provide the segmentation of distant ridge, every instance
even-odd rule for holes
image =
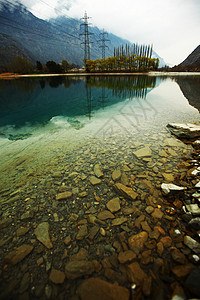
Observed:
[[[170,70],[174,71],[177,71],[200,72],[200,44],[182,63],[177,66],[175,66]]]

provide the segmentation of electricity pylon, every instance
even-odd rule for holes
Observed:
[[[89,36],[93,34],[94,33],[90,33],[88,29],[91,24],[87,22],[89,21],[87,20],[91,17],[88,17],[86,11],[83,18],[80,19],[84,21],[84,23],[79,26],[81,26],[85,27],[84,28],[84,32],[85,33],[79,34],[84,36],[84,42],[80,43],[84,45],[84,64],[86,67],[86,63],[90,58],[90,43],[91,43],[89,39]]]
[[[107,40],[109,42],[111,41],[108,39],[108,35],[105,31],[104,33],[104,28],[102,32],[100,35],[100,40],[97,41],[102,43],[101,44],[99,47],[102,48],[102,59],[105,59],[105,49],[109,47],[106,45]]]

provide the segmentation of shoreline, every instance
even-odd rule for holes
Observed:
[[[78,73],[74,73],[54,74],[11,74],[9,75],[5,74],[0,74],[0,79],[9,79],[24,78],[33,77],[31,78],[38,77],[55,77],[62,76],[71,77],[75,76],[79,77],[84,76],[137,76],[135,75],[142,76],[146,75],[149,76],[200,76],[200,72],[173,72],[154,71],[150,72],[145,72],[139,73],[135,72],[131,73],[130,72],[120,73],[119,72],[113,73],[86,73],[82,72]]]

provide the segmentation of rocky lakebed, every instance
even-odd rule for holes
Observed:
[[[0,242],[0,299],[13,299],[26,300],[30,299],[87,300],[171,299],[175,300],[200,299],[200,149],[198,140],[199,130],[193,128],[188,131],[184,126],[180,135],[181,125],[168,127],[170,131],[185,140],[180,140],[167,131],[149,135],[148,144],[145,136],[136,141],[126,140],[126,144],[118,144],[117,139],[105,142],[105,145],[94,139],[88,144],[82,145],[73,151],[69,151],[62,155],[58,155],[48,164],[37,165],[34,169],[26,171],[26,157],[21,157],[10,167],[16,171],[12,175],[8,168],[8,181],[4,183],[0,192],[1,201]]]

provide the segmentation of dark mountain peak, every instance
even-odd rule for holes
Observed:
[[[200,72],[200,44],[182,63],[177,66],[175,66],[170,70],[174,71],[178,71],[196,72]]]
[[[180,64],[184,66],[185,66],[198,63],[199,61],[200,63],[200,44],[185,60]]]

